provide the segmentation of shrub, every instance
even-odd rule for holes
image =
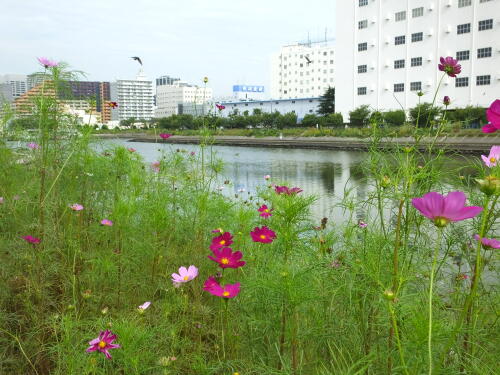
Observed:
[[[415,125],[422,127],[430,126],[442,112],[441,108],[432,105],[432,103],[422,103],[409,110],[410,118],[411,122]]]
[[[320,126],[339,128],[344,127],[344,124],[343,117],[341,113],[332,113],[327,115],[320,119],[321,120],[320,124],[322,125]]]
[[[314,127],[321,122],[320,117],[314,114],[306,114],[302,120],[301,122],[301,126],[308,127]]]
[[[364,126],[368,121],[371,112],[368,105],[363,105],[359,107],[350,112],[349,111],[350,123],[353,126]]]
[[[405,111],[401,110],[395,110],[393,111],[388,111],[384,113],[383,112],[383,117],[386,124],[394,126],[400,126],[404,124],[406,120],[406,116]]]

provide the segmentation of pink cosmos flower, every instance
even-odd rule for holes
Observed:
[[[456,191],[458,192],[450,192],[446,197],[436,192],[430,192],[419,198],[413,198],[412,201],[413,206],[423,215],[433,221],[436,226],[440,227],[444,227],[450,222],[459,221],[475,217],[484,210],[482,207],[474,206],[465,206],[466,198],[465,194],[462,192]]]
[[[211,231],[213,233],[221,233],[225,232],[221,229],[223,228],[217,228]]]
[[[109,227],[113,226],[113,222],[112,221],[107,219],[102,219],[104,220],[101,220],[100,224],[104,226],[109,226]]]
[[[272,177],[269,175],[265,175],[264,178],[266,180],[268,180]]]
[[[448,96],[444,96],[443,100],[443,104],[446,106],[450,105],[451,101],[450,97]]]
[[[261,212],[259,216],[266,218],[267,218],[273,215],[271,213],[272,209],[267,208],[267,205],[262,205],[258,210],[258,212]]]
[[[162,164],[158,161],[156,161],[152,163],[151,166],[154,172],[157,173],[160,171],[160,164]]]
[[[230,232],[225,232],[221,235],[213,238],[212,241],[211,245],[209,246],[210,250],[214,251],[221,248],[226,247],[232,244],[233,242],[233,237]]]
[[[2,197],[0,197],[0,204],[3,204],[4,202],[4,198]]]
[[[163,139],[167,139],[171,137],[173,135],[169,133],[160,133],[159,136]]]
[[[500,129],[500,99],[496,99],[490,106],[486,112],[487,120],[488,118],[489,123],[482,128],[482,132],[485,133],[493,133]]]
[[[369,225],[367,223],[361,220],[359,220],[358,225],[360,228],[365,228]]]
[[[275,186],[275,191],[277,194],[281,194],[292,195],[297,194],[303,191],[303,190],[297,187],[290,188],[286,186]]]
[[[219,264],[220,268],[238,268],[244,266],[247,262],[239,260],[244,256],[240,251],[232,252],[232,248],[226,247],[225,248],[217,249],[213,251],[214,256],[208,256],[208,258]]]
[[[203,289],[213,295],[224,298],[234,298],[239,294],[240,290],[240,283],[232,284],[228,284],[222,287],[213,277],[209,277],[204,284]]]
[[[40,147],[37,143],[31,142],[27,144],[27,147],[34,150],[37,149],[41,148]]]
[[[497,166],[500,160],[500,146],[496,145],[491,147],[490,152],[488,156],[482,155],[482,159],[487,167],[493,167]]]
[[[148,301],[142,304],[143,305],[138,306],[138,309],[142,311],[146,310],[151,304],[151,303],[152,302]]]
[[[34,237],[30,235],[25,235],[27,236],[20,237],[29,243],[33,245],[35,245],[41,243],[41,239]]]
[[[482,243],[483,248],[488,249],[500,249],[500,241],[499,241],[495,239],[484,238],[484,236],[481,240],[481,245]],[[474,234],[474,239],[478,241],[481,239],[477,233],[475,236]]]
[[[38,57],[37,59],[39,63],[47,69],[48,68],[53,67],[57,67],[58,65],[58,63],[54,61],[44,57]]]
[[[221,111],[226,108],[225,107],[225,106],[220,104],[216,104],[216,108],[220,111]]]
[[[70,205],[70,208],[74,211],[80,211],[84,209],[85,208],[81,205],[76,203],[72,205]]]
[[[195,156],[196,153],[193,151],[191,151],[190,154],[190,156]]]
[[[260,228],[259,227],[255,227],[253,231],[250,233],[251,237],[254,242],[269,243],[273,242],[273,241],[276,237],[276,233],[268,228],[268,227],[264,226]]]
[[[134,148],[127,148],[127,150],[131,153],[137,152],[136,151],[136,149]]]
[[[179,268],[178,273],[174,273],[170,276],[172,276],[172,282],[177,286],[181,283],[185,283],[190,281],[197,277],[198,275],[198,268],[193,265],[191,265],[187,270],[186,267],[182,266]]]
[[[443,57],[440,58],[440,64],[438,64],[438,66],[439,70],[445,72],[448,76],[453,77],[454,77],[461,72],[461,66],[462,65],[458,64],[458,60],[457,60],[452,57],[449,56],[445,58]]]
[[[117,344],[113,344],[113,341],[118,337],[110,331],[106,330],[107,331],[101,331],[98,337],[94,339],[89,342],[90,347],[86,349],[86,352],[91,352],[98,351],[104,354],[108,360],[112,358],[108,350],[121,347]]]

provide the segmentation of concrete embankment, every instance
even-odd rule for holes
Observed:
[[[341,137],[284,137],[280,139],[279,137],[265,137],[259,138],[239,136],[215,136],[213,144],[219,145],[282,148],[325,149],[352,150],[366,150],[370,147],[371,143],[370,139]],[[500,145],[500,136],[487,136],[485,137],[441,137],[436,139],[432,138],[423,138],[420,143],[419,148],[425,151],[434,141],[436,147],[452,152],[469,153],[483,153],[488,152],[493,145]],[[148,134],[101,134],[100,137],[105,138],[124,138],[128,139],[132,142],[151,142],[181,144],[200,144],[200,137],[196,136],[173,136],[169,139],[163,140]],[[410,146],[414,144],[413,138],[409,137],[385,138],[380,141],[380,148],[390,149],[397,145],[402,146]]]

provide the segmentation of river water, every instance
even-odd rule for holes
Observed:
[[[346,218],[346,214],[338,205],[344,195],[345,189],[351,189],[352,196],[363,200],[369,187],[360,172],[359,164],[363,162],[367,155],[365,152],[349,151],[271,148],[223,146],[213,146],[214,155],[224,161],[224,167],[220,183],[223,188],[223,193],[232,196],[236,194],[241,198],[256,192],[256,188],[267,184],[263,176],[268,175],[272,176],[272,181],[278,184],[285,183],[289,186],[297,186],[305,191],[300,194],[314,195],[317,199],[312,207],[312,214],[317,219],[324,217],[343,222]],[[135,148],[148,163],[158,160],[163,152],[173,151],[181,149],[198,153],[200,148],[196,145],[137,142],[132,143],[122,139],[102,140],[102,146],[113,144]],[[227,180],[231,181],[231,185],[225,185],[221,182]],[[358,217],[363,215],[358,212]]]

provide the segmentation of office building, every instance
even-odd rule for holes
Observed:
[[[0,75],[0,84],[9,84],[11,88],[12,98],[18,98],[27,91],[27,76],[18,74],[7,74],[5,75]]]
[[[445,94],[451,98],[451,108],[473,105],[487,107],[500,95],[500,0],[443,0],[439,1],[419,0],[355,0],[357,1],[337,1],[336,26],[336,109],[348,119],[348,112],[362,105],[369,105],[372,109],[380,111],[414,107],[419,102],[418,92],[425,94],[420,101],[432,102],[434,93],[443,75],[438,69],[439,58],[449,56],[458,59],[463,71],[455,78],[447,77],[443,79],[438,97],[439,103]]]
[[[188,84],[188,83],[180,81],[176,81],[169,85],[160,85],[156,87],[156,104],[155,117],[167,117],[174,114],[179,114],[179,108],[181,108],[181,112],[197,115],[201,115],[205,113],[204,105],[212,100],[213,93],[211,88]]]
[[[110,85],[111,100],[118,103],[118,108],[112,111],[112,119],[120,121],[133,118],[137,120],[148,120],[152,118],[154,114],[153,103],[153,89],[152,82],[146,78],[142,70],[141,69],[135,80],[118,80]]]
[[[325,41],[321,42],[312,42],[295,44],[282,47],[279,52],[272,56],[271,77],[271,99],[287,99],[317,97],[322,96],[329,87],[335,87],[334,76],[334,46]]]

